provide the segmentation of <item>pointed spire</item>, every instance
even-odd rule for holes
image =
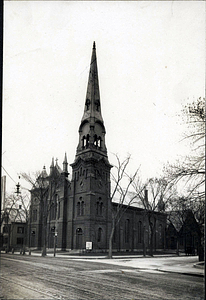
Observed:
[[[68,165],[66,151],[65,153],[65,157],[63,163],[63,172],[68,173]]]
[[[103,122],[102,115],[101,115],[100,94],[99,90],[98,73],[97,66],[96,49],[96,45],[93,41],[93,45],[92,54],[90,68],[87,90],[84,113],[82,120],[93,118],[98,119],[102,122]]]
[[[50,175],[51,175],[54,169],[54,158],[53,156],[52,161],[50,168]]]

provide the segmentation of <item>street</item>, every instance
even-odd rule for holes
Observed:
[[[1,254],[1,284],[0,299],[97,299],[163,299],[184,299],[199,300],[204,299],[203,292],[203,277],[191,276],[179,274],[163,272],[154,269],[148,270],[110,264],[100,262],[99,264],[98,259],[91,260],[83,259],[80,260],[67,257],[63,258],[26,256],[7,254]]]

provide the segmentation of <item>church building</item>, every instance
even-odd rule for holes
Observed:
[[[31,191],[31,199],[29,229],[29,247],[41,249],[45,240],[48,248],[54,248],[54,240],[58,248],[63,250],[84,249],[89,246],[95,251],[106,251],[109,246],[109,239],[111,228],[112,217],[111,208],[117,204],[111,202],[110,195],[110,171],[112,167],[108,159],[105,138],[106,132],[102,115],[98,77],[96,50],[95,42],[94,41],[92,53],[89,76],[83,115],[79,127],[79,140],[76,151],[74,162],[70,164],[72,168],[71,180],[68,179],[68,165],[66,153],[65,155],[62,168],[53,159],[50,167],[50,173],[47,174],[45,167],[38,178],[36,184]],[[143,230],[145,230],[145,237],[144,241],[148,246],[149,240],[149,227],[144,218],[144,210],[136,207],[128,207],[116,229],[113,241],[113,249],[120,251],[130,251],[141,250],[143,246]],[[156,220],[156,228],[154,238],[154,242],[155,248],[164,248],[165,242],[166,214],[154,213],[154,217]]]

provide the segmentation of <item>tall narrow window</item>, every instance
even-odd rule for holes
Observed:
[[[81,215],[84,215],[85,211],[84,213],[84,201],[82,201],[81,204]]]
[[[142,243],[142,223],[140,220],[138,223],[138,243]]]
[[[99,215],[99,201],[97,201],[96,206],[96,215]]]
[[[98,138],[97,146],[100,148],[101,148],[101,137]]]
[[[129,229],[130,225],[130,221],[128,218],[125,222],[125,242],[128,243],[129,243],[130,227]]]
[[[89,145],[89,134],[87,134],[86,141],[86,147],[90,146]]]
[[[97,241],[100,242],[101,242],[102,238],[102,228],[99,228],[98,231],[98,236]]]
[[[98,145],[97,136],[95,133],[94,138],[94,144],[97,148]]]
[[[81,198],[80,196],[79,201],[77,204],[77,216],[81,216],[85,214],[85,205],[83,200],[82,202],[82,196]]]

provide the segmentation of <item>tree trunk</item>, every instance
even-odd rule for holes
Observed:
[[[46,256],[47,252],[46,254],[46,246],[47,242],[46,244],[47,238],[47,222],[45,216],[43,219],[43,243],[42,252],[42,256]]]
[[[115,224],[113,219],[111,233],[109,239],[109,249],[108,258],[111,259],[112,259],[112,247],[113,237],[115,228]]]
[[[179,257],[179,237],[177,235],[177,242],[176,253]]]
[[[143,255],[145,258],[146,254],[146,248],[145,235],[145,224],[143,227]]]
[[[150,256],[153,256],[153,236],[154,234],[153,225],[149,225],[150,227],[151,234],[150,235]]]

